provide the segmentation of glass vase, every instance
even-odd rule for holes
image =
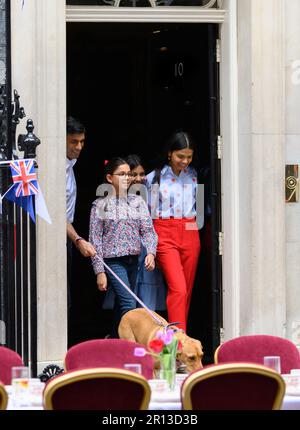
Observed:
[[[176,358],[171,354],[166,353],[161,355],[160,360],[160,379],[165,379],[167,382],[170,390],[174,390],[176,378],[175,379],[176,373]]]

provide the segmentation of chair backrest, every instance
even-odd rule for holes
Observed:
[[[0,380],[6,385],[10,385],[11,383],[11,368],[15,366],[24,366],[23,360],[22,359],[18,353],[6,347],[2,346],[0,346]]]
[[[222,364],[210,366],[195,372],[187,377],[183,384],[181,393],[183,409],[192,410],[265,410],[280,409],[285,392],[285,383],[282,377],[276,372],[264,366],[250,363],[233,363],[231,364]]]
[[[108,367],[123,368],[125,363],[140,363],[142,368],[142,375],[147,379],[153,379],[153,374],[154,362],[152,357],[148,354],[143,357],[136,357],[133,350],[137,347],[143,347],[143,345],[122,339],[97,339],[83,342],[71,347],[67,352],[65,358],[65,370],[73,370],[83,368]]]
[[[281,356],[281,374],[290,373],[290,370],[296,368],[300,368],[300,355],[298,349],[292,342],[287,339],[275,336],[267,335],[250,335],[248,336],[242,336],[226,341],[217,348],[214,359],[215,363],[236,362],[234,361],[245,362],[250,362],[259,364],[263,364],[263,356]]]
[[[3,384],[0,381],[0,410],[5,410],[7,406],[8,400],[8,395]]]
[[[139,374],[121,369],[111,368],[90,368],[67,372],[50,380],[43,393],[45,409],[56,410],[143,410],[148,408],[151,392],[150,387],[146,379]]]

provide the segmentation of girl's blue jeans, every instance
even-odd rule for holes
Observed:
[[[107,270],[106,271],[108,280],[116,295],[116,301],[114,311],[114,326],[113,335],[117,335],[117,330],[121,317],[127,312],[136,308],[136,301],[134,298],[116,278]],[[132,291],[134,291],[138,269],[138,256],[121,256],[123,257],[105,258],[105,262]]]

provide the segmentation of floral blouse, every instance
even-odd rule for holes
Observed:
[[[95,248],[97,253],[95,257],[91,258],[95,274],[104,272],[104,267],[102,262],[102,258],[110,258],[131,255],[139,255],[141,251],[141,242],[146,249],[147,254],[151,253],[156,256],[157,236],[146,203],[140,196],[130,194],[126,197],[120,198],[112,196],[95,200],[92,207],[90,217],[90,225],[89,240]]]
[[[171,217],[180,218],[190,218],[196,216],[197,174],[195,170],[190,166],[182,171],[178,176],[174,174],[171,167],[167,165],[161,170],[160,185],[152,183],[155,172],[153,171],[146,176],[146,185],[148,189],[148,195],[149,209],[153,219],[162,218],[162,219]]]

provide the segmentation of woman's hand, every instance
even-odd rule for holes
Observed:
[[[144,262],[146,270],[150,271],[154,270],[155,266],[155,258],[153,254],[147,254],[147,256],[145,258],[145,264]]]
[[[107,278],[105,273],[103,272],[97,274],[97,284],[99,291],[106,291],[107,289]]]

